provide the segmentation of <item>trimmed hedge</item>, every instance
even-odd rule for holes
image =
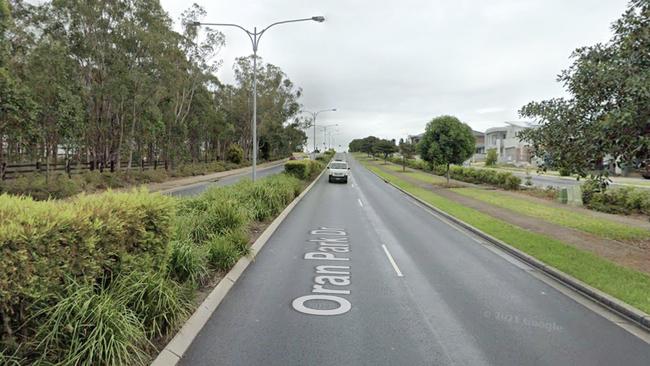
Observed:
[[[522,182],[520,178],[509,172],[502,172],[490,169],[480,169],[468,167],[456,166],[450,166],[450,178],[465,182],[477,184],[487,184],[496,186],[508,190],[518,190]],[[418,169],[431,172],[437,175],[446,176],[446,166],[434,166],[432,170],[430,166],[426,161],[421,160],[407,159],[406,164],[409,168]],[[391,162],[401,165],[402,161],[401,158],[392,158]]]
[[[100,195],[79,197],[71,201],[55,201],[35,202],[31,198],[0,195],[0,293],[0,314],[3,319],[10,319],[13,331],[25,321],[25,310],[36,301],[42,302],[61,292],[66,279],[70,278],[83,283],[95,282],[111,273],[127,266],[156,269],[164,264],[164,255],[171,232],[171,221],[174,215],[174,202],[172,198],[143,191],[128,193],[108,192]]]
[[[306,180],[315,177],[323,169],[323,165],[319,161],[313,160],[290,160],[285,163],[285,172],[299,179]]]
[[[582,186],[583,203],[589,208],[594,210],[608,213],[625,214],[627,215],[633,213],[650,215],[650,190],[631,187],[612,188],[606,189],[602,188],[596,181],[588,180]]]

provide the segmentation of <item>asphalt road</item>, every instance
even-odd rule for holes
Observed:
[[[436,218],[428,211],[366,170],[356,162],[351,162],[352,176],[348,184],[328,184],[325,174],[284,221],[220,305],[181,360],[181,365],[591,365],[649,365],[650,345],[540,279],[534,270]]]
[[[244,178],[250,177],[251,175],[250,170],[249,172],[228,176],[212,182],[209,181],[186,186],[177,189],[169,193],[171,196],[190,196],[197,195],[214,186],[225,186],[233,184]],[[273,175],[284,171],[284,164],[257,170],[257,177],[261,178],[269,175]]]

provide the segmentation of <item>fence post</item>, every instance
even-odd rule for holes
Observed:
[[[6,169],[7,165],[6,162],[2,162],[2,164],[0,164],[0,180],[4,181],[6,177]]]
[[[66,158],[65,163],[65,171],[68,176],[68,178],[71,178],[71,172],[70,159],[68,158]]]
[[[115,164],[114,160],[111,160],[110,163],[110,172],[113,173],[115,172]]]
[[[98,164],[98,166],[100,173],[103,173],[104,167],[104,162],[102,161],[101,160]]]
[[[92,160],[90,162],[90,171],[94,171],[95,169],[95,162],[96,161]]]
[[[154,160],[154,170],[157,170],[158,161],[156,160]]]
[[[141,171],[144,171],[144,166],[145,162],[144,159],[141,159]]]
[[[164,162],[164,167],[167,172],[168,170],[168,162],[166,159]]]
[[[41,164],[40,161],[37,161],[36,164],[36,168],[35,168],[38,173],[40,173],[41,168]]]

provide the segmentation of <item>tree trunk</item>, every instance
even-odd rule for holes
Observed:
[[[133,151],[134,147],[135,131],[135,102],[133,103],[132,114],[132,119],[130,135],[129,142],[129,153],[127,170],[130,170],[132,166]]]
[[[403,167],[403,172],[405,172],[405,169],[406,161],[404,156],[402,156],[402,160],[403,164],[402,163]]]
[[[450,165],[448,162],[447,167],[446,174],[447,184],[448,185],[449,185],[450,177],[449,178],[450,169]]]

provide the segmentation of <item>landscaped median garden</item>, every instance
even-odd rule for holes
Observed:
[[[357,159],[370,170],[385,180],[414,195],[437,208],[522,251],[572,276],[645,312],[650,314],[650,274],[620,265],[593,253],[576,247],[549,234],[532,231],[462,204],[446,196],[442,190],[447,188],[428,188],[424,185],[415,184],[419,181],[411,177],[412,172],[401,175],[393,168],[387,168],[358,155]],[[519,214],[529,216],[540,220],[559,221],[568,228],[585,231],[591,235],[622,240],[649,242],[650,232],[647,228],[631,228],[621,224],[604,220],[591,220],[568,211],[561,212],[542,205],[528,204],[525,200],[508,199],[510,193],[494,191],[482,191],[470,188],[453,188],[451,191],[510,209]],[[432,183],[436,184],[435,176]]]
[[[148,363],[197,306],[197,293],[208,290],[243,256],[248,254],[252,227],[259,228],[281,212],[324,167],[320,162],[303,160],[288,162],[287,173],[264,178],[257,182],[243,181],[231,186],[214,188],[194,198],[180,199],[140,190],[83,195],[64,201],[48,200],[39,202],[27,197],[0,195],[0,334],[0,364],[123,365],[142,365]]]

